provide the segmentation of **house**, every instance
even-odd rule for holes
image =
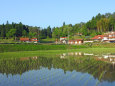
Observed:
[[[110,43],[111,42],[115,42],[115,32],[111,31],[113,32],[108,32],[103,34],[105,35],[98,35],[92,38],[92,40],[96,41],[109,42]]]
[[[67,44],[67,37],[60,37],[60,43]]]
[[[34,43],[37,43],[38,41],[38,39],[36,38],[31,38],[31,40],[30,41]]]
[[[28,38],[20,38],[21,43],[22,42],[31,43],[37,43],[38,41],[38,39],[36,38],[30,38],[32,39]]]
[[[104,37],[104,35],[98,35],[94,37],[93,36],[92,40],[97,41],[102,41],[102,40]]]
[[[60,41],[65,40],[67,40],[67,37],[60,37]]]
[[[115,32],[114,31],[110,32],[104,33],[105,37],[105,39],[103,39],[103,41],[108,40],[108,42],[115,42]]]
[[[28,42],[26,43],[30,42],[30,39],[28,38],[20,38],[20,41],[23,42]]]
[[[69,39],[68,44],[76,44],[74,45],[78,44],[82,44],[83,43],[83,39],[78,39],[74,40],[70,40]]]

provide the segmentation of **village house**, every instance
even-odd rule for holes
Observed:
[[[94,37],[93,36],[92,40],[97,41],[102,41],[102,40],[104,36],[105,35],[98,35]]]
[[[29,43],[30,41],[30,39],[28,38],[20,38],[21,43],[22,42],[26,42]]]
[[[60,37],[60,43],[67,44],[67,37]]]
[[[114,31],[105,33],[103,34],[105,35],[102,41],[113,42],[115,42],[115,32]]]
[[[108,32],[103,34],[105,35],[98,35],[92,38],[92,40],[97,41],[105,42],[112,43],[110,42],[115,42],[115,32],[111,31],[113,32]]]
[[[20,42],[33,43],[37,43],[38,41],[38,39],[36,38],[30,38],[32,39],[26,38],[20,38]]]
[[[38,41],[38,39],[36,38],[31,38],[30,41],[34,43],[37,43]]]
[[[76,45],[79,44],[83,44],[83,39],[77,39],[75,40],[70,40],[69,39],[68,44],[72,44]]]

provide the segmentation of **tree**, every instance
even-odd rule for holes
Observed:
[[[103,32],[109,31],[109,26],[110,24],[109,19],[105,18],[100,19],[97,23],[97,26],[98,32],[102,32],[105,31]]]
[[[63,26],[65,26],[65,22],[63,22]]]
[[[23,24],[21,22],[18,24],[16,24],[16,35],[17,37],[21,37],[22,35],[23,28]]]
[[[47,29],[47,37],[50,38],[52,37],[52,32],[50,26],[48,26]]]
[[[114,15],[110,17],[110,30],[114,31],[113,30],[115,31],[115,16]]]
[[[22,35],[22,36],[26,37],[27,35],[27,34],[26,30],[23,30]]]
[[[47,38],[47,29],[42,29],[40,32],[40,39],[44,39]]]
[[[86,25],[82,26],[82,31],[81,29],[82,34],[86,36],[87,34],[88,36],[88,33]]]
[[[5,26],[4,23],[1,27],[1,37],[5,38],[6,36]]]
[[[55,38],[60,38],[61,35],[62,37],[62,28],[60,28],[56,27],[56,29],[54,26],[52,36]]]
[[[31,33],[33,32],[29,32],[29,38],[31,38],[36,37],[37,33],[38,32]]]
[[[15,37],[16,33],[16,29],[10,29],[10,30],[6,35],[8,38],[13,37]]]

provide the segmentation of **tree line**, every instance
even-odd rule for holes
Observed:
[[[40,39],[53,38],[57,38],[71,36],[71,37],[74,36],[78,35],[80,33],[85,36],[90,36],[92,37],[99,34],[103,34],[104,32],[111,31],[115,31],[115,11],[114,13],[110,14],[112,13],[100,14],[100,13],[87,22],[86,23],[82,22],[74,25],[70,24],[66,25],[64,21],[63,24],[61,27],[55,27],[51,28],[49,25],[47,28],[36,27],[25,25],[20,22],[21,23],[15,23],[13,21],[11,25],[7,20],[6,24],[4,24],[0,25],[0,38],[4,39],[5,38],[13,38],[17,37],[15,38],[26,37],[30,37],[28,38],[36,37]]]
[[[35,37],[39,38],[38,37],[42,39],[45,38],[49,37],[50,39],[52,36],[52,34],[50,26],[49,26],[45,29],[41,29],[40,27],[36,27],[35,25],[35,27],[22,24],[20,21],[20,23],[16,23],[12,22],[12,24],[9,24],[8,20],[6,23],[7,24],[4,24],[0,25],[0,38],[2,39],[15,38],[15,37],[18,38],[23,37],[27,37],[31,38]]]
[[[92,37],[96,35],[103,34],[104,32],[111,31],[115,31],[115,11],[114,13],[110,14],[112,13],[100,14],[100,13],[94,17],[92,17],[92,19],[85,23],[83,22],[73,25],[72,24],[66,25],[65,26],[65,22],[64,22],[62,27],[56,27],[56,28],[54,27],[53,29],[52,36],[56,38],[58,38],[64,36],[69,36],[67,35],[72,36],[74,36],[79,34],[80,33],[85,36],[90,36]]]

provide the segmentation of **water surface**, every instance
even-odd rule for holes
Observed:
[[[111,53],[103,54],[99,55],[99,54],[94,55],[93,53],[70,52],[71,53],[64,53],[54,57],[44,57],[40,56],[30,57],[17,58],[5,59],[0,59],[0,86],[115,86],[115,65],[114,67],[115,59],[115,54],[109,54]]]

